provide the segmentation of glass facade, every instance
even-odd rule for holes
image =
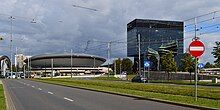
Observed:
[[[136,19],[127,24],[127,56],[130,57],[134,57],[135,61],[139,61],[137,60],[138,58],[138,34],[140,34],[141,50],[141,55],[142,57],[148,47],[158,51],[159,47],[164,44],[169,43],[173,41],[176,41],[178,46],[177,49],[177,54],[175,57],[177,63],[179,64],[181,56],[183,55],[183,22],[175,21],[168,21],[154,20],[140,19]]]

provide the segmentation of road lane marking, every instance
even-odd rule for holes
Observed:
[[[50,94],[54,94],[52,92],[48,92]]]
[[[35,88],[35,86],[33,86],[31,87]]]
[[[39,88],[37,89],[41,90],[43,89]]]
[[[64,99],[69,101],[73,102],[74,100],[64,97]]]

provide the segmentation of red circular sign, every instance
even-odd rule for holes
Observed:
[[[203,43],[201,41],[197,40],[196,40],[192,42],[191,43],[189,46],[189,52],[192,56],[197,57],[201,56],[204,52],[205,51],[205,47]]]

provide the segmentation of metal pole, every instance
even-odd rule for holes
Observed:
[[[44,63],[45,75],[45,77],[47,77],[46,68],[46,60]]]
[[[140,45],[141,47],[140,40],[140,34],[138,34],[138,50],[139,54],[138,52],[139,58],[138,56],[139,59],[139,63],[138,61],[139,65],[139,75],[141,75],[141,50]]]
[[[15,61],[16,73],[17,74],[18,67],[17,60],[17,46],[16,49]]]
[[[197,58],[195,56],[196,61],[195,59],[196,63],[195,61],[195,99],[197,102],[197,82],[198,78],[197,73]]]
[[[110,74],[109,71],[109,65],[110,59],[111,55],[110,57],[111,51],[111,42],[108,42],[108,61],[109,59],[108,64],[108,78]]]
[[[10,26],[11,24],[10,31],[10,35],[11,33],[10,40],[10,56],[11,62],[10,66],[11,76],[12,74],[12,20],[14,19],[11,15],[10,18]]]
[[[28,63],[27,67],[28,65],[27,69],[28,73],[28,78],[29,76],[29,56],[28,59]]]
[[[94,57],[93,62],[93,68],[97,67],[96,66],[95,60],[95,56],[92,57]],[[94,71],[94,77],[96,75]]]
[[[23,66],[24,68],[23,67],[24,71],[23,69],[24,75],[24,80],[26,76],[25,73],[26,73],[25,66]]]
[[[121,67],[122,63],[121,65],[122,62],[120,58],[119,62],[120,60],[120,69],[119,73],[120,71],[120,77],[121,75]]]
[[[72,70],[72,48],[71,51],[71,79],[73,77]]]
[[[32,72],[31,61],[31,56],[29,62],[30,62],[29,66],[30,64],[29,68],[30,66],[30,75]]]
[[[197,82],[198,78],[197,73],[197,58],[195,56],[195,99],[197,102]],[[197,38],[197,33],[196,35],[197,27],[197,19],[195,17],[195,41]]]
[[[95,63],[95,58],[94,56],[93,63],[93,67],[94,69],[96,64]]]
[[[148,68],[148,77],[147,75],[148,79],[149,80],[147,80],[149,84],[150,80],[149,82],[150,78],[150,65]]]
[[[53,78],[53,59],[51,59],[51,78]]]
[[[114,62],[114,73],[116,77],[116,59]]]

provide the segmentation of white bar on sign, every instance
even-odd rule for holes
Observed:
[[[190,51],[203,51],[204,49],[204,47],[198,46],[192,46],[194,47],[190,47]]]

